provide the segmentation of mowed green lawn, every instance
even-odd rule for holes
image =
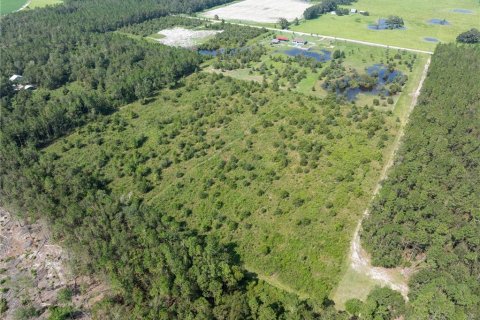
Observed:
[[[28,0],[0,0],[0,14],[2,15],[13,12],[21,8],[27,1]]]
[[[292,30],[329,35],[379,43],[396,46],[425,50],[433,50],[437,44],[424,41],[425,37],[437,38],[440,42],[453,42],[458,34],[474,27],[480,28],[480,6],[478,0],[406,0],[402,1],[390,0],[360,0],[347,8],[355,8],[359,10],[369,11],[370,16],[355,14],[347,16],[339,16],[327,14],[316,19],[303,22],[298,26],[291,26]],[[390,15],[397,15],[403,17],[407,30],[369,30],[367,26],[374,23],[380,18],[388,17]],[[445,19],[451,24],[447,25],[437,25],[428,23],[429,19]],[[473,12],[469,14],[452,12],[454,9],[465,9]]]

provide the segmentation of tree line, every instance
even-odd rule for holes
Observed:
[[[406,315],[413,319],[475,319],[480,313],[480,247],[479,243],[480,225],[479,207],[480,199],[480,112],[480,47],[458,46],[452,44],[437,46],[419,102],[412,114],[405,138],[394,167],[372,207],[371,214],[364,224],[362,236],[363,242],[372,255],[372,263],[386,267],[418,265],[418,270],[410,281],[410,302],[407,306]]]
[[[349,5],[357,1],[358,0],[326,0],[319,3],[309,7],[304,11],[303,15],[306,20],[309,20],[314,19],[326,13],[333,12],[331,11],[336,11],[339,5]]]

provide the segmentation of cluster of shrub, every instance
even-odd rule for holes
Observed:
[[[213,67],[220,70],[232,70],[245,68],[250,67],[252,62],[260,62],[263,55],[267,52],[265,47],[262,45],[253,45],[249,47],[230,49],[224,50],[218,53],[214,62]]]
[[[337,10],[339,5],[349,5],[357,1],[355,0],[325,0],[318,4],[309,7],[304,11],[303,15],[306,20],[314,19],[326,13],[332,12]],[[343,12],[345,11],[341,10],[338,12],[345,13]]]
[[[365,73],[360,73],[355,69],[350,67],[348,68],[344,67],[341,57],[333,60],[327,68],[325,68],[319,76],[319,80],[324,80],[322,87],[328,91],[335,93],[344,93],[346,90],[359,88],[363,91],[371,91],[375,89],[379,92],[379,94],[384,100],[386,96],[390,96],[387,100],[388,104],[393,104],[392,96],[401,91],[408,78],[406,75],[399,73],[392,82],[381,86],[379,84],[379,72]],[[396,72],[395,65],[394,63],[390,63],[385,67],[387,71],[383,75],[385,81],[391,73]],[[379,105],[378,98],[374,102],[375,105]],[[336,56],[342,56],[342,53]],[[384,86],[388,84],[388,88]]]
[[[130,24],[119,29],[118,30],[119,32],[137,35],[144,37],[157,33],[161,30],[181,26],[192,28],[198,27],[203,25],[206,23],[199,19],[192,19],[184,17],[176,16],[168,16],[164,17],[143,21],[145,22],[134,24]]]
[[[249,40],[253,39],[267,32],[267,30],[263,28],[262,29],[236,25],[229,24],[222,21],[221,23],[210,24],[206,26],[209,29],[218,30],[222,30],[222,32],[215,35],[216,36],[205,43],[198,46],[198,50],[217,50],[221,49],[228,50],[234,49],[241,48],[245,46]]]
[[[269,77],[273,77],[273,87],[276,91],[281,86],[287,85],[281,81],[284,80],[289,83],[289,88],[293,88],[301,81],[307,77],[307,69],[316,74],[322,66],[322,64],[314,59],[300,55],[293,57],[283,57],[279,55],[273,55],[269,58],[274,62],[280,62],[285,66],[282,71],[280,67],[270,64],[262,63],[259,67],[251,69],[251,73],[256,72],[263,76],[265,82]]]
[[[472,44],[480,43],[480,32],[478,29],[474,28],[473,28],[470,30],[460,34],[457,38],[457,41],[461,43]]]

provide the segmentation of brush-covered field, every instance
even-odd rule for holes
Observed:
[[[303,22],[298,26],[293,26],[291,30],[329,35],[353,39],[380,43],[395,46],[433,51],[437,43],[427,42],[424,38],[435,38],[442,42],[451,42],[461,33],[474,27],[480,28],[480,3],[475,0],[410,0],[402,1],[386,0],[382,1],[372,0],[361,0],[346,7],[369,12],[370,16],[364,16],[360,14],[353,14],[345,16],[339,16],[327,14],[315,19]],[[369,30],[367,25],[374,24],[381,18],[385,18],[391,15],[400,16],[405,22],[406,30]],[[448,25],[442,25],[430,23],[431,19],[447,20]]]
[[[332,41],[312,36],[301,37],[308,42],[302,46],[293,46],[290,41],[277,44],[270,44],[271,39],[277,34],[270,33],[249,41],[250,50],[246,54],[239,53],[228,55],[219,54],[207,64],[206,69],[211,72],[222,73],[229,76],[243,80],[253,80],[261,83],[265,82],[280,88],[318,97],[326,97],[332,94],[348,103],[354,101],[358,105],[380,106],[383,110],[395,111],[397,104],[404,105],[409,104],[408,95],[418,83],[417,79],[427,59],[427,55],[408,52],[401,50],[387,49],[354,44],[342,41]],[[364,80],[373,81],[373,87],[365,88]],[[282,35],[294,39],[288,33]],[[379,69],[383,73],[377,78]]]
[[[45,150],[45,159],[55,159],[55,164],[82,168],[93,175],[106,178],[115,195],[143,197],[146,202],[201,233],[218,235],[222,242],[234,246],[245,266],[266,280],[306,297],[325,298],[338,281],[354,227],[366,205],[383,163],[383,156],[388,150],[398,127],[396,117],[389,112],[337,103],[282,90],[276,91],[259,84],[201,72],[187,79],[184,85],[176,89],[163,91],[145,106],[139,103],[128,105],[117,113],[101,121],[91,123],[69,136],[56,142]]]

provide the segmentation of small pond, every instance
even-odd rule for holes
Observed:
[[[201,49],[197,51],[198,53],[202,55],[215,57],[216,56],[220,54],[226,53],[224,48],[221,48],[216,50],[211,50]]]
[[[361,93],[369,95],[375,95],[384,94],[385,96],[389,96],[388,90],[384,88],[384,86],[393,82],[394,82],[397,77],[402,75],[401,71],[395,70],[392,72],[390,72],[387,67],[381,64],[376,64],[367,68],[366,69],[366,73],[371,76],[378,76],[377,81],[377,85],[373,89],[369,90],[365,90],[359,87],[355,88],[348,88],[343,91],[337,90],[337,95],[341,95],[345,96],[348,101],[354,101],[357,97],[357,95]]]
[[[322,49],[320,53],[312,51],[305,50],[297,48],[293,48],[283,52],[289,56],[297,56],[301,55],[310,58],[312,58],[319,62],[325,62],[331,60],[331,56],[332,54],[329,50]]]
[[[435,19],[431,19],[427,22],[431,24],[444,25],[449,25],[450,23],[445,19],[439,19],[433,18]]]
[[[436,38],[430,37],[426,37],[425,36],[424,41],[429,42],[436,43],[440,41]]]
[[[397,28],[395,29],[388,29],[388,27],[386,23],[386,19],[379,19],[376,24],[372,24],[368,25],[368,29],[377,31],[384,30],[406,30],[406,27]]]
[[[453,9],[455,10],[451,10],[456,13],[468,14],[472,14],[473,12],[473,11],[466,9]]]

